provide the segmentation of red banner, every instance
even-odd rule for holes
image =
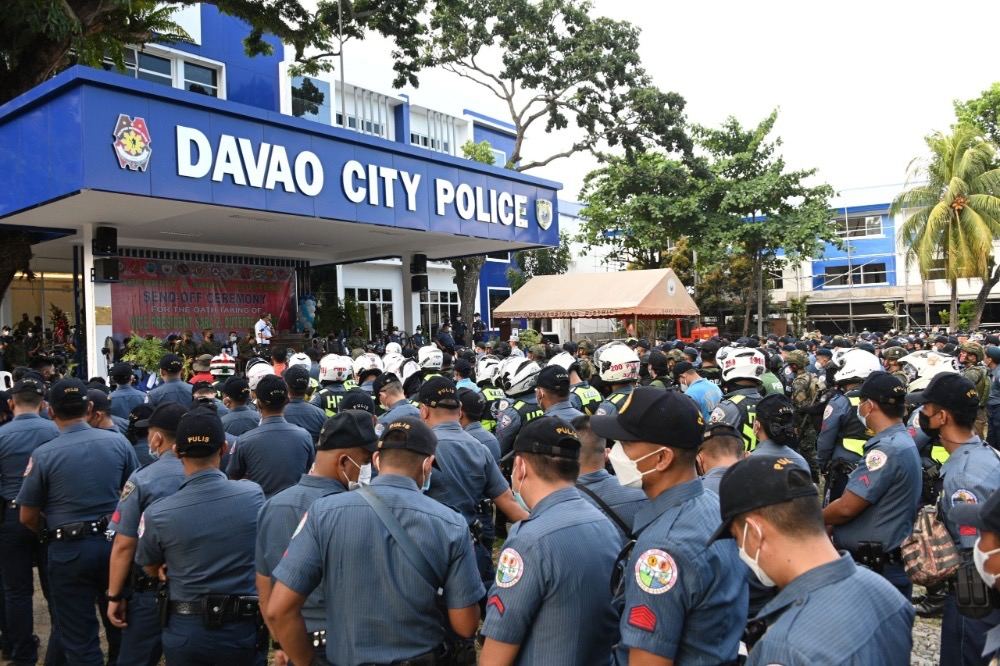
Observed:
[[[243,333],[251,332],[261,312],[269,312],[278,330],[290,330],[293,320],[293,299],[295,275],[294,268],[216,264],[212,263],[123,258],[120,262],[120,282],[112,284],[113,333],[116,338],[129,336],[132,332],[163,337],[171,333],[179,334],[186,330],[198,332],[205,328],[213,328],[217,334],[232,331]]]

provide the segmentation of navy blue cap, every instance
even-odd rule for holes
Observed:
[[[732,522],[738,516],[763,507],[779,504],[801,497],[812,496],[818,499],[818,492],[808,473],[800,468],[790,458],[760,454],[745,457],[730,467],[722,477],[719,488],[720,511],[722,522],[709,542],[725,538],[732,538],[729,529]]]
[[[183,415],[179,421],[176,432],[176,447],[178,456],[206,457],[221,449],[225,442],[225,432],[221,420],[213,406],[199,404]]]
[[[172,374],[181,372],[183,365],[183,361],[180,356],[172,353],[168,353],[161,357],[159,365],[160,370]]]
[[[70,407],[87,403],[87,387],[80,379],[74,378],[69,378],[61,380],[51,387],[48,398],[48,402],[53,408]]]
[[[317,445],[317,450],[329,450],[349,448],[361,448],[374,452],[378,438],[376,434],[371,413],[354,409],[341,410],[335,415],[327,419],[321,428]]]
[[[386,425],[376,446],[377,450],[400,449],[408,450],[426,455],[434,455],[436,448],[437,440],[432,430],[417,417],[402,417],[391,422]]]

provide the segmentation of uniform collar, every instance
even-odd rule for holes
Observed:
[[[431,429],[436,432],[443,431],[451,431],[456,432],[463,431],[461,425],[458,421],[446,421],[437,424]]]
[[[557,409],[564,409],[567,407],[571,407],[568,400],[563,400],[552,405],[547,409],[545,410],[545,414],[548,415],[553,411]]]
[[[181,484],[180,489],[189,484],[210,482],[219,479],[225,480],[227,478],[225,473],[216,468],[209,468],[200,470],[190,475],[186,476],[185,480]]]
[[[372,480],[370,486],[388,486],[408,490],[419,491],[416,482],[412,478],[394,474],[389,474],[381,473]]]
[[[323,476],[308,474],[304,474],[300,477],[299,485],[314,488],[339,492],[344,492],[348,490],[341,482],[335,479]]]
[[[908,433],[906,426],[902,423],[896,423],[881,431],[868,440],[863,448],[867,451],[872,448],[881,441],[892,437],[897,434],[904,433]]]
[[[41,418],[39,414],[33,413],[24,413],[13,417],[12,421],[22,420],[37,419]]]
[[[284,423],[288,421],[282,416],[271,416],[267,417],[261,417],[260,425],[275,423]]]
[[[246,404],[229,409],[230,413],[248,412],[251,411],[249,407]]]
[[[957,461],[959,452],[966,451],[965,452],[985,446],[984,443],[978,435],[973,434],[972,438],[961,444],[949,457],[942,465],[942,472],[945,468],[949,468],[955,464],[951,461]]]
[[[723,466],[719,466],[710,469],[704,474],[702,478],[721,478],[725,473],[728,469],[728,467]]]
[[[60,431],[63,434],[84,431],[92,428],[84,421],[79,421],[61,428]]]
[[[484,429],[480,421],[473,421],[463,428],[467,432],[477,431]]]
[[[528,520],[536,518],[549,509],[564,502],[580,498],[579,493],[574,487],[570,486],[555,491],[549,494],[530,509]]]
[[[846,553],[842,553],[839,559],[814,568],[802,574],[793,580],[774,597],[757,615],[757,619],[772,615],[793,604],[805,602],[811,593],[819,589],[838,582],[853,575],[857,568],[851,556]]]
[[[633,533],[638,533],[667,511],[703,494],[704,487],[699,477],[687,482],[669,488],[655,498],[650,499],[648,504],[635,515]]]
[[[404,406],[411,403],[408,399],[404,397],[397,401],[391,405],[390,409],[394,409],[398,407]]]
[[[606,469],[600,469],[581,475],[578,478],[578,483],[582,483],[583,485],[587,485],[605,480],[611,476]]]
[[[301,403],[305,402],[304,398],[298,397],[290,397],[289,404],[297,403]]]

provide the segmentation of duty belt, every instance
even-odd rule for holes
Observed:
[[[3,503],[3,507],[6,509],[17,509],[19,505],[15,499],[9,499],[1,498]]]
[[[108,518],[105,517],[95,521],[85,521],[65,524],[48,530],[47,537],[49,541],[68,541],[81,539],[90,536],[101,535],[103,536],[108,524]]]
[[[208,595],[196,601],[169,601],[169,614],[188,616],[203,616],[210,615],[218,617],[225,621],[237,621],[247,619],[256,619],[259,608],[259,601],[257,596],[223,595]]]
[[[147,576],[136,564],[133,568],[131,579],[131,585],[133,592],[140,593],[156,590],[160,582],[158,578]]]
[[[317,631],[311,632],[310,637],[313,647],[315,648],[326,647],[326,631],[324,630]]]

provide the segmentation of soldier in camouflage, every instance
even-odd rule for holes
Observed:
[[[797,349],[786,354],[786,363],[792,374],[792,379],[789,385],[789,396],[796,411],[795,424],[799,432],[799,446],[798,450],[808,463],[814,479],[818,481],[819,473],[816,452],[817,433],[810,415],[810,409],[815,405],[820,392],[819,384],[814,374],[805,371],[809,364],[808,355],[803,351]]]
[[[974,430],[979,437],[985,439],[986,435],[987,417],[986,406],[989,394],[990,382],[989,372],[982,363],[985,358],[985,350],[980,344],[973,342],[965,342],[960,346],[959,361],[961,368],[961,374],[972,382],[976,389],[979,399],[979,407],[974,426]]]
[[[883,365],[886,371],[898,379],[903,383],[904,388],[908,386],[910,379],[903,370],[900,360],[909,353],[906,349],[900,346],[892,346],[882,350]]]

